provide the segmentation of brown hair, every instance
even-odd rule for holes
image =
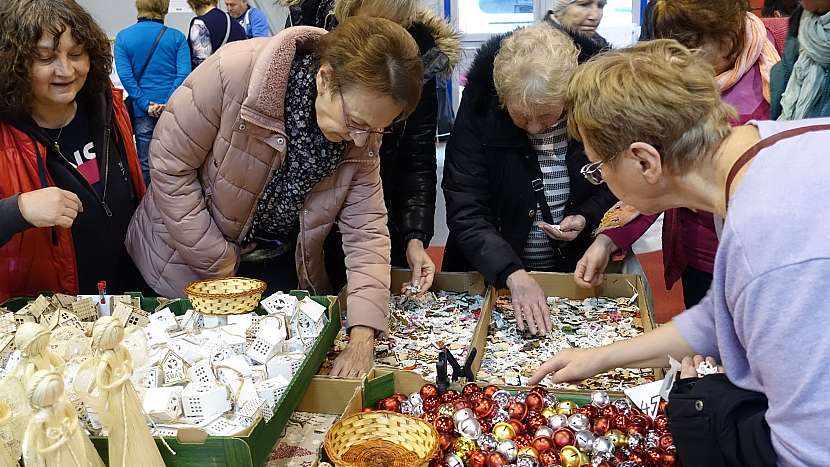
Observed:
[[[745,40],[746,15],[749,11],[749,6],[746,0],[657,0],[654,6],[654,38],[674,39],[690,49],[700,48],[708,39],[726,47],[730,61],[734,61],[743,48]]]
[[[636,142],[644,142],[659,148],[665,168],[681,175],[703,158],[712,156],[730,131],[728,119],[734,115],[734,109],[721,101],[718,87],[714,79],[712,67],[700,57],[674,40],[655,40],[598,56],[579,67],[569,86],[567,101],[569,131],[574,138],[584,138],[587,144],[604,162],[613,159]]]
[[[218,0],[187,0],[188,5],[195,11],[203,7],[212,6],[216,7],[218,4]]]
[[[145,18],[155,20],[163,20],[167,14],[169,9],[169,0],[136,0],[135,4],[137,9],[139,18]]]
[[[316,52],[317,61],[321,64],[329,64],[334,72],[335,82],[327,83],[330,89],[337,90],[337,86],[342,86],[344,90],[355,88],[363,88],[384,95],[389,95],[403,108],[402,117],[408,116],[418,104],[422,87],[423,66],[416,43],[409,33],[399,25],[386,19],[365,17],[349,17],[333,31],[322,36]]]
[[[331,13],[337,18],[338,22],[342,22],[347,18],[353,16],[359,8],[364,7],[372,12],[372,16],[385,18],[397,23],[405,27],[409,27],[413,21],[418,5],[418,0],[335,0]],[[285,7],[299,7],[306,0],[278,0],[279,4]]]
[[[37,54],[37,43],[45,33],[54,36],[54,48],[58,47],[61,35],[69,28],[74,39],[90,57],[90,70],[79,96],[97,94],[110,88],[109,76],[112,66],[112,54],[109,40],[104,32],[88,12],[73,0],[16,0],[2,2],[0,9],[0,118],[7,119],[31,113],[32,107],[32,89],[29,76],[31,66]]]

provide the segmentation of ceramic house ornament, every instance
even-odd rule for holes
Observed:
[[[266,298],[261,301],[260,304],[269,314],[281,314],[291,316],[295,315],[298,304],[298,298],[292,295],[279,292],[277,292]]]
[[[163,382],[163,373],[161,367],[154,365],[136,371],[134,377],[132,378],[135,385],[144,389],[150,389],[162,386]]]
[[[147,326],[149,322],[149,313],[122,301],[120,301],[115,303],[115,307],[112,313],[112,317],[120,320],[125,325],[133,325],[143,327]]]
[[[147,389],[142,397],[143,403],[143,410],[154,421],[158,423],[167,423],[172,422],[182,415],[182,405],[181,401],[182,387],[160,387]]]
[[[149,316],[149,324],[157,327],[166,332],[169,331],[173,331],[179,329],[179,324],[173,312],[169,308],[165,308],[150,315]]]
[[[174,351],[170,349],[165,356],[161,360],[161,366],[163,377],[163,385],[167,386],[172,385],[180,384],[187,381],[187,373],[189,367],[184,358]]]
[[[285,326],[283,321],[276,317],[269,316],[261,319],[259,323],[259,330],[254,340],[249,346],[245,354],[257,363],[264,364],[283,349],[283,344],[287,336]]]
[[[299,307],[298,328],[300,336],[304,339],[315,339],[322,331],[326,324],[327,320],[326,314],[327,308],[307,296],[300,302]]]
[[[86,298],[81,300],[76,301],[71,304],[70,309],[81,321],[89,322],[93,322],[99,318],[99,309],[98,304],[90,298]]]
[[[259,397],[267,403],[276,406],[280,399],[288,388],[289,382],[290,381],[278,376],[256,384],[256,390]]]
[[[208,419],[224,413],[230,411],[232,407],[228,392],[224,386],[208,383],[189,383],[182,391],[182,401],[183,413],[188,417]]]
[[[301,367],[305,357],[304,354],[281,354],[273,357],[265,364],[268,378],[281,377],[287,380],[291,380]]]

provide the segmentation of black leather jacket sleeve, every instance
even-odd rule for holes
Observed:
[[[483,130],[473,123],[473,106],[465,106],[463,101],[446,148],[444,175],[442,186],[446,200],[447,214],[447,223],[451,234],[455,235],[460,248],[469,263],[484,276],[488,282],[501,287],[505,285],[507,277],[515,271],[524,268],[523,263],[498,230],[496,215],[491,206],[493,193],[488,184],[488,175],[480,138]]]
[[[419,104],[404,123],[398,124],[403,130],[396,134],[397,138],[386,138],[381,149],[382,163],[392,164],[391,170],[382,171],[391,220],[400,233],[404,246],[410,239],[419,239],[427,247],[434,233],[434,220],[437,186],[437,166],[435,137],[437,124],[438,102],[435,78],[425,81]]]

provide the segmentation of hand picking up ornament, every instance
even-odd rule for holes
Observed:
[[[677,458],[663,403],[657,416],[654,420],[623,399],[612,402],[607,392],[594,391],[590,403],[580,407],[572,401],[559,399],[542,387],[535,387],[531,391],[512,394],[495,386],[480,387],[473,383],[465,386],[461,392],[451,390],[439,395],[436,385],[426,384],[418,392],[409,395],[397,394],[379,401],[377,409],[394,411],[421,418],[434,426],[439,434],[439,453],[431,462],[431,467],[493,467],[507,465],[526,467],[543,467],[557,465],[572,467],[587,465],[607,467],[677,466]]]

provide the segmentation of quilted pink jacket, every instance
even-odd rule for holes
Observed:
[[[313,50],[325,30],[309,27],[294,27],[274,37],[229,43],[196,69],[170,99],[154,133],[150,149],[152,184],[133,218],[125,241],[128,250],[149,286],[162,296],[182,297],[184,285],[196,279],[232,276],[238,268],[241,241],[250,228],[256,204],[272,174],[279,169],[286,155],[286,135],[284,129],[284,100],[291,62],[297,50]],[[342,233],[348,276],[348,325],[364,325],[386,333],[390,278],[390,243],[379,170],[379,139],[362,148],[351,146],[333,174],[319,182],[307,197],[300,213],[300,231],[295,255],[300,285],[316,294],[333,293],[323,263],[323,242],[336,220]]]

